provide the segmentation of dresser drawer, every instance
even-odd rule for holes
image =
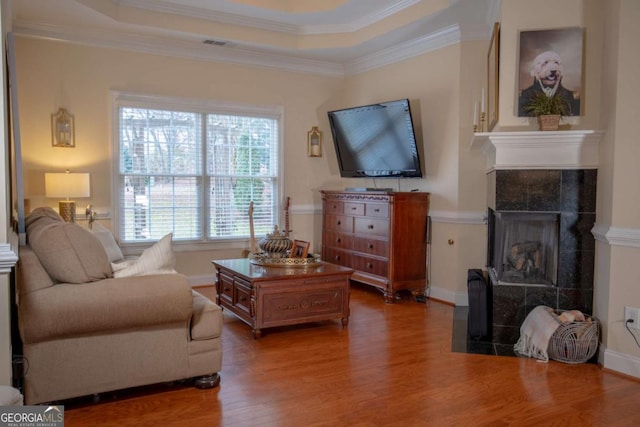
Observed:
[[[353,249],[356,251],[378,256],[387,257],[388,255],[388,241],[385,239],[381,239],[365,237],[359,237],[354,240],[353,245]]]
[[[333,247],[343,249],[352,249],[353,245],[353,235],[349,234],[340,233],[335,231],[327,231],[325,235],[325,244],[329,247]]]
[[[367,217],[361,218],[355,218],[354,227],[355,233],[362,234],[367,234],[381,236],[388,236],[389,232],[389,225],[388,221],[380,219],[371,219]]]
[[[325,230],[333,230],[345,233],[353,233],[353,223],[354,219],[352,217],[341,215],[325,215]]]
[[[351,261],[352,257],[351,253],[345,250],[338,249],[334,248],[324,248],[323,255],[323,260],[330,263],[344,266],[351,267]]]
[[[385,218],[389,218],[389,204],[366,203],[365,206],[365,215],[368,217]]]
[[[352,267],[356,270],[368,273],[386,277],[388,273],[388,264],[387,260],[385,260],[357,255],[353,255],[352,259],[353,261]]]
[[[343,208],[343,202],[339,201],[326,200],[324,203],[324,212],[327,214],[342,214],[344,213]]]
[[[361,216],[365,214],[365,204],[363,203],[358,203],[346,202],[348,203],[344,203],[344,214]]]

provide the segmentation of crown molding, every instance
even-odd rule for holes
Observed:
[[[260,52],[232,46],[207,46],[198,41],[186,41],[128,33],[117,33],[106,31],[79,29],[70,29],[58,26],[34,24],[18,21],[14,21],[13,31],[16,35],[22,36],[64,42],[75,44],[98,47],[198,60],[256,66],[281,70],[339,77],[344,76],[344,68],[341,64],[273,53]]]
[[[386,7],[375,10],[368,14],[347,24],[333,25],[300,25],[288,24],[276,21],[205,9],[187,6],[183,6],[157,0],[150,1],[146,0],[120,0],[119,5],[158,12],[178,15],[221,23],[280,32],[295,35],[318,34],[328,34],[350,32],[355,32],[381,21],[404,9],[420,2],[422,0],[402,0]]]
[[[460,42],[460,30],[456,24],[434,33],[382,50],[371,55],[365,55],[344,65],[334,62],[315,60],[294,56],[255,51],[235,46],[209,46],[193,40],[180,40],[129,33],[116,33],[111,31],[93,30],[76,28],[72,30],[66,27],[43,24],[37,24],[16,20],[13,25],[13,31],[16,35],[83,45],[199,60],[256,66],[288,71],[337,77],[361,73],[426,53]]]
[[[357,74],[404,60],[449,46],[461,42],[459,25],[452,25],[438,31],[379,51],[373,54],[363,56],[345,64],[345,74],[350,75]]]

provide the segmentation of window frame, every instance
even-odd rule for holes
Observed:
[[[111,91],[112,127],[111,147],[112,153],[111,168],[111,208],[112,228],[125,254],[135,254],[152,245],[158,239],[149,239],[143,242],[122,242],[120,212],[121,208],[120,195],[120,107],[144,108],[191,112],[201,114],[215,114],[264,117],[277,120],[278,135],[276,184],[274,197],[276,212],[275,216],[277,223],[281,223],[282,215],[281,211],[284,180],[284,109],[280,106],[245,104],[212,100],[143,94],[120,91]],[[209,198],[205,195],[206,168],[202,169],[200,177],[203,183],[200,193],[201,200],[202,230],[203,230],[201,239],[174,241],[174,250],[179,251],[219,249],[248,249],[249,237],[230,237],[211,239],[207,237],[208,224]],[[206,139],[203,134],[203,156],[206,152]],[[203,133],[207,133],[203,124]]]

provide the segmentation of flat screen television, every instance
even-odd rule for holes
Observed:
[[[409,178],[422,178],[421,165],[414,130],[409,100],[404,99],[332,111],[327,112],[338,160],[341,177],[381,178],[386,177]]]

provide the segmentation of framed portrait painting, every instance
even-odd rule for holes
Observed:
[[[583,90],[583,49],[584,29],[579,27],[530,31],[521,31],[519,35],[518,92],[518,117],[528,116],[526,109],[527,102],[542,92],[549,97],[560,96],[565,100],[569,108],[567,116],[580,116],[582,108],[581,103],[581,98]]]

